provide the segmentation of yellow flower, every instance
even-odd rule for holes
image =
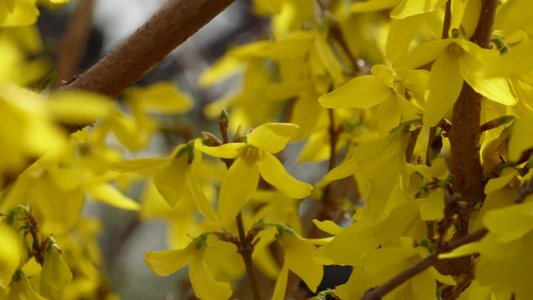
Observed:
[[[46,154],[22,173],[10,189],[4,200],[0,205],[0,210],[6,212],[18,204],[26,205],[30,201],[39,220],[44,232],[57,234],[66,231],[75,223],[79,216],[85,200],[85,192],[91,195],[91,199],[103,202],[122,209],[139,210],[139,204],[133,200],[125,196],[109,182],[117,179],[119,173],[109,170],[112,161],[118,160],[116,153],[108,149],[102,149],[88,141],[89,137],[86,130],[75,133],[71,137],[71,143],[60,151],[51,152]]]
[[[312,241],[303,238],[290,228],[285,226],[277,226],[278,232],[278,239],[284,250],[284,262],[278,278],[272,300],[280,300],[285,299],[285,292],[287,284],[289,269],[304,281],[311,291],[315,292],[323,277],[323,266],[316,263],[312,257],[317,250]]]
[[[5,27],[21,26],[30,25],[35,23],[39,15],[39,11],[36,6],[35,0],[4,0],[0,2],[0,28]]]
[[[216,147],[206,147],[198,139],[195,146],[203,152],[212,156],[230,159],[239,157],[233,164],[228,171],[222,182],[219,199],[218,214],[221,222],[225,222],[234,218],[256,190],[260,173],[264,180],[276,187],[291,198],[302,198],[308,196],[312,190],[312,186],[306,183],[298,181],[286,172],[282,164],[271,154],[281,152],[298,126],[293,124],[275,123],[269,123],[258,127],[248,134],[247,143],[234,143],[226,144]]]
[[[186,248],[170,250],[158,251],[154,252],[150,251],[147,252],[144,260],[153,272],[160,276],[167,276],[179,270],[189,263],[189,276],[193,288],[197,297],[201,299],[211,300],[228,299],[232,293],[230,283],[215,281],[211,272],[204,260],[204,254],[206,250],[206,243],[207,234],[203,234],[199,238],[192,241]]]
[[[45,297],[52,299],[60,299],[64,288],[71,282],[73,275],[69,268],[64,261],[54,240],[49,236],[49,243],[44,255],[44,260],[42,267],[40,282],[40,294]]]
[[[9,294],[2,300],[19,300],[23,299],[30,300],[47,300],[35,291],[33,289],[26,275],[21,271],[19,270],[15,272],[14,277],[11,283],[10,288],[11,288]]]
[[[383,136],[391,129],[398,126],[402,117],[405,121],[418,118],[421,110],[412,105],[404,96],[408,90],[403,81],[393,70],[383,65],[376,65],[371,69],[372,75],[367,75],[356,77],[344,85],[330,93],[324,95],[319,98],[319,102],[325,107],[330,108],[344,108],[351,107],[363,109],[368,109],[377,105],[380,105],[377,116],[380,135]]]
[[[188,199],[209,221],[217,222],[217,217],[214,211],[201,188],[198,170],[202,161],[202,157],[201,152],[194,147],[194,140],[187,144],[179,145],[170,156],[161,158],[151,159],[140,159],[116,163],[112,166],[117,170],[124,172],[136,172],[142,174],[153,176],[153,181],[159,192],[171,207],[175,207],[178,202],[183,198]]]
[[[394,129],[386,136],[378,139],[374,139],[363,143],[354,148],[352,155],[338,166],[330,171],[317,186],[324,186],[330,182],[347,177],[354,174],[360,174],[365,181],[370,182],[370,189],[369,189],[365,207],[371,211],[375,218],[378,218],[382,213],[387,203],[390,194],[396,185],[400,183],[399,176],[405,169],[405,157],[404,153],[407,143],[409,135],[409,131],[403,125]]]
[[[451,110],[461,91],[464,80],[477,92],[491,100],[506,105],[514,105],[517,101],[516,96],[510,86],[508,79],[503,77],[482,77],[480,70],[490,62],[498,58],[499,54],[496,50],[483,49],[471,42],[461,39],[445,39],[427,42],[420,45],[412,51],[404,58],[397,63],[396,68],[407,67],[412,68],[421,66],[434,60],[425,96],[426,100],[423,119],[425,125],[434,126]]]
[[[2,149],[2,160],[0,160],[0,184],[3,187],[2,181],[5,175],[10,174],[18,175],[22,168],[26,167],[31,158],[38,157],[49,151],[60,149],[65,144],[66,140],[59,128],[52,124],[53,120],[47,112],[46,106],[38,95],[22,88],[11,82],[3,80],[0,84],[0,118],[7,124],[11,124],[9,130],[3,130],[0,133],[0,146]]]
[[[13,229],[3,224],[3,221],[0,225],[0,239],[2,242],[2,247],[0,247],[0,295],[9,293],[9,287],[12,277],[19,265],[20,261],[20,254],[22,249],[19,238]]]

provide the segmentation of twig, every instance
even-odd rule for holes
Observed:
[[[365,68],[363,61],[356,58],[350,50],[343,33],[342,27],[337,19],[333,18],[329,26],[329,37],[337,42],[340,46],[353,66],[355,71],[355,76],[368,74],[369,72],[368,68]],[[324,4],[321,0],[316,0],[321,13],[321,17],[323,18],[329,14],[328,6]]]
[[[533,194],[533,180],[531,179],[526,181],[525,181],[521,187],[519,192],[519,196],[517,200],[514,202],[517,204],[523,203],[524,202],[526,197],[532,194]]]
[[[448,252],[461,246],[469,243],[477,241],[484,237],[489,232],[485,227],[477,231],[463,237],[449,244],[439,248],[425,258],[399,274],[380,286],[369,290],[365,293],[361,300],[379,300],[388,293],[408,280],[417,275],[439,261],[438,256],[440,254]]]
[[[410,132],[410,136],[409,139],[408,144],[405,150],[405,154],[406,162],[409,163],[410,163],[413,152],[416,145],[417,140],[422,128],[421,126],[413,131]]]
[[[449,32],[451,25],[451,18],[452,14],[451,9],[451,4],[452,0],[447,0],[445,10],[445,15],[441,37],[442,39],[446,39],[449,38]]]
[[[499,117],[497,118],[487,122],[481,125],[480,130],[482,132],[496,128],[502,125],[506,124],[515,119],[515,117],[510,115],[506,115],[506,116]]]
[[[193,1],[171,0],[134,33],[87,71],[61,89],[78,89],[89,90],[116,98],[128,87],[134,83],[175,48],[182,43],[227,7],[236,0],[197,0]]]
[[[339,132],[335,125],[335,118],[333,109],[328,109],[329,120],[330,122],[328,129],[329,134],[330,154],[328,165],[328,171],[331,171],[336,165],[336,149],[338,140],[338,136]],[[321,208],[316,217],[319,221],[327,220],[331,219],[331,211],[337,209],[337,208],[334,202],[331,198],[331,183],[325,187],[320,201],[321,203]],[[318,232],[315,226],[312,226],[307,235],[305,235],[309,238],[318,238]]]
[[[330,156],[328,164],[328,171],[331,171],[336,165],[336,149],[338,138],[338,133],[339,133],[336,127],[335,126],[335,118],[333,109],[328,109],[329,120],[330,122],[328,130],[329,134],[330,150]]]
[[[431,162],[431,151],[433,147],[432,146],[437,133],[437,126],[433,126],[435,127],[430,127],[429,131],[427,148],[426,151],[426,155],[425,164],[427,167],[431,167],[432,163]]]

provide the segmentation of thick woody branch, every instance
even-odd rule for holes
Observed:
[[[134,33],[87,71],[61,89],[81,89],[96,92],[116,98],[128,87],[135,83],[148,71],[168,54],[206,24],[236,0],[171,0]]]
[[[451,146],[451,173],[455,180],[453,184],[453,192],[458,194],[466,204],[463,214],[459,217],[455,239],[467,234],[470,215],[475,204],[484,200],[484,187],[480,157],[480,139],[481,133],[480,126],[480,117],[482,96],[476,92],[465,81],[460,94],[453,108],[452,128],[448,134]],[[499,0],[483,0],[480,15],[476,29],[470,40],[483,48],[489,48],[492,34],[495,12]]]

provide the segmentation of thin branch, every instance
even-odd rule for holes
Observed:
[[[242,244],[242,248],[241,255],[245,264],[247,274],[251,287],[254,299],[255,300],[262,300],[261,296],[260,291],[255,272],[253,265],[252,257],[253,245],[247,241],[244,229],[243,221],[241,211],[236,218],[239,235],[239,239]]]
[[[336,150],[338,138],[338,133],[339,133],[335,125],[335,118],[333,109],[328,109],[329,120],[330,122],[328,130],[329,134],[330,150],[330,156],[328,164],[328,171],[331,171],[334,167],[335,169],[336,161]]]
[[[336,18],[333,18],[329,26],[329,37],[334,40],[338,43],[352,65],[355,71],[355,76],[367,74],[369,73],[369,69],[365,66],[363,61],[356,58],[351,51],[347,43],[341,26],[339,22]],[[316,0],[317,5],[320,9],[320,13],[321,19],[330,14],[329,13],[328,5],[324,4],[321,0]]]
[[[449,33],[451,25],[451,18],[452,14],[451,9],[451,4],[452,0],[447,0],[445,10],[445,15],[441,37],[442,39],[446,39],[449,38]]]
[[[405,150],[405,154],[406,162],[409,163],[410,163],[416,144],[418,137],[421,131],[422,127],[420,125],[420,127],[410,132],[410,135],[409,140],[407,146]]]
[[[379,300],[388,293],[408,280],[412,278],[436,263],[439,260],[437,255],[448,252],[466,244],[477,241],[484,237],[489,232],[485,227],[477,231],[462,237],[446,246],[440,247],[428,256],[388,281],[379,287],[368,290],[360,300]]]
[[[523,203],[524,202],[526,197],[532,194],[533,194],[533,181],[531,178],[530,180],[526,180],[521,187],[519,192],[519,196],[517,200],[514,202],[517,204]]]
[[[480,130],[482,132],[496,128],[502,125],[506,124],[515,119],[515,116],[510,115],[506,115],[506,116],[499,117],[490,121],[487,122],[481,125]]]
[[[433,143],[437,133],[437,126],[432,126],[434,127],[430,127],[429,131],[427,148],[426,151],[426,155],[425,164],[427,167],[431,167],[432,163],[431,162],[431,151]]]
[[[363,61],[356,58],[351,51],[344,37],[343,31],[340,24],[337,20],[333,20],[329,28],[329,36],[335,40],[340,46],[353,66],[355,71],[355,75],[364,75],[369,73],[368,68],[365,68]]]
[[[168,54],[236,0],[196,0],[192,1],[182,0],[171,0],[134,33],[87,71],[61,89],[79,89],[88,90],[106,95],[116,99],[125,89],[133,84]]]
[[[328,163],[328,171],[331,171],[336,165],[336,158],[337,154],[336,152],[338,137],[339,132],[335,125],[335,118],[333,109],[328,109],[329,121],[330,123],[328,128],[329,136],[330,151],[330,155]],[[321,198],[321,208],[316,217],[319,221],[327,220],[331,220],[331,211],[334,211],[338,209],[336,205],[331,196],[331,182],[325,188]],[[318,238],[319,231],[317,231],[315,226],[312,226],[310,230],[307,235],[308,238]]]

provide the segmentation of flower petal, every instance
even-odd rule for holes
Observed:
[[[338,225],[332,221],[329,220],[321,221],[314,219],[313,222],[319,229],[329,234],[333,235],[337,235],[341,233],[343,229],[343,228]]]
[[[224,144],[220,146],[216,147],[211,147],[203,145],[200,139],[195,140],[195,147],[204,153],[216,157],[230,159],[239,156],[241,153],[248,145],[244,143],[232,143]]]
[[[47,103],[51,113],[54,117],[63,122],[70,123],[90,123],[94,122],[96,118],[100,118],[110,115],[114,109],[111,105],[111,98],[92,92],[80,90],[68,90],[63,92],[52,95]]]
[[[98,200],[110,205],[123,209],[128,210],[140,210],[140,204],[124,195],[114,187],[106,183],[101,184],[93,185],[86,188],[87,190],[95,200]]]
[[[488,77],[495,76],[506,76],[522,74],[528,73],[533,67],[533,61],[532,57],[533,49],[533,42],[526,42],[517,47],[513,47],[512,51],[503,55],[486,66],[484,68],[482,71],[484,75]]]
[[[507,243],[522,237],[533,229],[533,217],[532,213],[533,209],[533,202],[529,202],[493,210],[488,212],[484,217],[483,222],[490,232],[498,235],[498,241],[500,242]]]
[[[320,97],[319,100],[322,106],[329,108],[346,108],[351,107],[365,109],[370,108],[382,102],[393,93],[392,89],[382,83],[382,82],[372,75],[365,75],[354,78],[344,85],[333,91]]]
[[[154,252],[150,251],[147,252],[144,259],[145,262],[150,268],[154,273],[160,276],[168,276],[182,268],[188,263],[190,258],[195,250],[195,243],[191,242],[186,248],[182,249],[178,249],[159,251]]]
[[[163,158],[147,159],[137,159],[133,160],[114,163],[112,166],[112,169],[117,171],[124,172],[134,172],[145,175],[152,175],[159,170],[164,167],[170,164],[173,160],[169,157],[161,157]]]
[[[356,161],[354,157],[352,157],[330,171],[329,171],[323,179],[321,183],[328,183],[333,181],[336,180],[344,178],[354,174],[358,171],[360,167],[358,162]]]
[[[306,284],[312,292],[315,292],[323,277],[323,267],[320,265],[314,262],[312,258],[317,249],[311,242],[307,241],[296,235],[282,234],[280,240],[285,252],[285,260],[284,264],[287,264],[289,269],[301,278]]]
[[[184,113],[190,110],[192,105],[192,101],[190,96],[179,91],[175,84],[172,82],[160,82],[151,85],[145,88],[134,88],[130,93],[126,94],[126,101],[131,101],[134,103],[141,104],[144,109],[149,112],[155,112],[163,114],[173,114]]]
[[[479,71],[483,65],[477,58],[477,56],[491,56],[492,51],[483,49],[478,49],[475,53],[476,57],[473,55],[468,55],[462,60],[465,80],[474,90],[489,99],[496,102],[509,106],[515,105],[517,101],[515,93],[512,89],[508,78],[500,77],[482,77]]]
[[[203,253],[206,249],[204,248],[200,250],[193,252],[190,262],[189,269],[189,276],[195,293],[198,298],[208,300],[224,300],[229,298],[232,294],[231,285],[225,282],[217,282],[213,277],[207,265],[203,259]]]
[[[427,270],[417,275],[412,278],[411,283],[411,288],[416,300],[436,299],[435,294],[436,296],[437,285],[434,278],[430,274]]]
[[[438,40],[426,42],[420,45],[414,49],[404,58],[399,61],[394,67],[399,69],[404,68],[410,68],[412,69],[421,66],[430,62],[436,59],[442,55],[445,50],[450,44],[454,43],[454,39],[446,39],[442,40]]]
[[[403,0],[368,0],[370,1],[365,1],[357,2],[351,5],[350,8],[350,12],[355,13],[374,12],[397,6]]]
[[[73,274],[63,259],[60,252],[56,246],[51,246],[49,250],[45,252],[44,260],[42,267],[40,285],[40,292],[43,296],[52,298],[56,294],[69,284],[71,282]]]
[[[533,131],[530,129],[533,128],[533,115],[529,115],[516,119],[512,128],[511,135],[507,146],[508,156],[509,160],[515,162],[519,160],[523,152],[533,147]]]
[[[183,197],[186,185],[187,169],[191,167],[187,160],[187,156],[183,155],[180,157],[175,157],[172,159],[172,163],[163,168],[154,175],[153,181],[159,192],[171,207],[175,207],[178,201]]]
[[[274,292],[272,297],[271,300],[284,300],[285,298],[285,293],[287,285],[289,269],[288,268],[288,263],[284,262],[284,263],[276,281],[276,284]]]
[[[444,188],[438,188],[430,193],[427,200],[423,202],[420,206],[420,213],[421,219],[425,221],[436,220],[440,219],[444,217],[444,210],[445,206],[444,197]]]
[[[221,222],[225,222],[236,217],[244,205],[252,196],[255,191],[256,191],[259,179],[259,170],[253,159],[243,156],[235,161],[226,174],[221,184],[218,208],[218,215]]]
[[[313,187],[309,184],[297,180],[286,172],[282,164],[271,154],[267,152],[262,152],[258,160],[257,165],[262,177],[264,180],[276,187],[288,196],[297,199],[304,198],[310,194]]]
[[[390,13],[390,17],[394,19],[401,19],[417,15],[431,12],[435,10],[444,4],[447,0],[426,0],[422,1],[418,0],[406,0],[401,3]]]
[[[214,223],[218,223],[218,217],[216,213],[201,188],[198,179],[197,173],[193,168],[189,168],[187,176],[187,191],[189,196],[193,201],[197,210],[201,212],[206,219]]]
[[[424,111],[423,120],[424,125],[429,126],[435,126],[453,106],[459,95],[463,84],[463,79],[461,76],[461,66],[456,56],[452,52],[450,48],[449,51],[447,51],[435,61],[432,67],[430,76],[427,87],[426,96],[426,103]]]
[[[248,144],[252,145],[258,148],[266,151],[270,153],[277,153],[284,149],[291,137],[299,127],[298,125],[287,123],[267,123],[255,128],[252,132],[248,134],[248,138],[247,140]]]
[[[0,225],[0,238],[2,241],[2,247],[0,247],[0,290],[5,283],[6,288],[11,281],[12,277],[20,263],[20,253],[22,253],[22,248],[20,242],[20,238],[13,229],[6,225],[3,221]]]

